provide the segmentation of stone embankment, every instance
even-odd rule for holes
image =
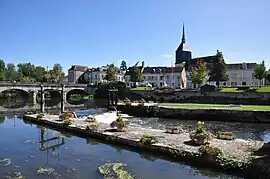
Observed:
[[[270,111],[246,110],[237,110],[232,109],[212,108],[207,109],[207,108],[203,109],[197,108],[175,108],[159,106],[157,103],[140,105],[134,103],[130,105],[127,105],[120,103],[117,108],[121,111],[130,115],[140,117],[153,117],[170,118],[188,120],[193,120],[216,121],[240,122],[253,123],[270,123]]]
[[[71,132],[80,136],[90,137],[116,144],[147,151],[168,157],[172,157],[176,160],[186,161],[190,164],[195,165],[207,165],[230,171],[235,171],[248,175],[255,171],[257,173],[262,171],[260,169],[262,164],[254,165],[253,162],[254,159],[253,152],[259,149],[263,146],[264,142],[260,141],[253,141],[240,139],[228,140],[221,140],[214,138],[211,139],[210,143],[213,148],[217,148],[222,151],[222,155],[214,156],[206,155],[200,151],[200,146],[194,146],[189,144],[190,139],[189,134],[184,132],[179,134],[169,134],[162,130],[155,130],[146,128],[132,127],[128,127],[128,129],[123,132],[114,132],[108,129],[111,121],[116,119],[116,112],[112,113],[106,113],[95,116],[91,116],[92,119],[97,118],[96,122],[99,122],[99,129],[89,129],[87,126],[92,123],[88,119],[90,118],[73,118],[70,125],[65,124],[63,121],[59,120],[59,116],[45,114],[44,118],[39,118],[37,114],[28,115],[24,115],[24,120],[39,124],[48,126],[57,130],[64,130],[68,132]],[[142,137],[146,135],[154,137],[158,140],[154,143],[145,143],[141,141]],[[264,174],[268,172],[264,171]],[[109,120],[104,120],[106,118]]]

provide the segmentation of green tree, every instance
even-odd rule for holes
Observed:
[[[7,66],[5,72],[5,76],[7,81],[12,81],[16,80],[16,77],[17,73],[15,67],[16,66],[12,63],[11,63],[7,64]]]
[[[262,81],[266,76],[266,71],[265,62],[263,61],[259,64],[255,64],[254,69],[254,73],[255,73],[254,77],[259,80],[260,80],[260,86],[262,85]]]
[[[134,67],[134,68],[130,70],[130,81],[135,82],[140,82],[144,81],[144,79],[141,72],[139,68]]]
[[[23,78],[23,82],[34,82],[35,80],[35,65],[34,65],[30,63],[21,63],[17,65],[18,71],[18,72],[22,73]]]
[[[127,65],[126,61],[122,60],[120,67],[120,69],[126,71],[127,69]]]
[[[117,68],[112,64],[111,65],[110,64],[106,73],[105,79],[110,82],[116,81]]]
[[[223,55],[221,52],[217,51],[216,57],[213,61],[212,64],[212,68],[209,74],[209,78],[208,81],[212,82],[216,82],[216,83],[219,89],[219,82],[224,81],[228,81],[227,67],[224,60]]]
[[[199,59],[196,66],[192,68],[190,74],[191,80],[193,84],[200,84],[198,85],[205,83],[207,74],[207,70],[206,63]]]
[[[36,82],[44,82],[45,77],[46,73],[46,71],[44,67],[40,66],[36,66],[35,69],[34,78]]]
[[[4,60],[1,60],[0,58],[0,81],[4,81],[5,79],[5,64]]]

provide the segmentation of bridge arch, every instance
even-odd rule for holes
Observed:
[[[70,104],[78,105],[79,104],[83,104],[83,100],[80,99],[80,97],[77,101],[76,97],[84,96],[88,94],[85,90],[81,89],[71,89],[73,90],[68,90],[70,91],[66,92],[65,98],[66,96],[66,101]],[[72,99],[73,96],[76,96],[75,99]]]

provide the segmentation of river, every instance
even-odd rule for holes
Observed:
[[[68,134],[63,133],[25,122],[21,119],[20,115],[13,115],[11,114],[7,116],[2,115],[0,119],[0,178],[11,178],[15,176],[23,178],[35,179],[50,178],[76,179],[103,178],[101,174],[97,171],[98,166],[111,162],[119,162],[127,164],[129,172],[133,174],[138,178],[151,179],[162,179],[166,178],[177,179],[181,178],[190,179],[215,178],[239,178],[209,169],[200,169],[189,166],[182,163],[177,163],[149,155],[149,154],[133,151],[102,143],[90,138],[82,138]],[[38,171],[42,169],[49,169],[49,174],[40,175]],[[142,119],[132,118],[133,125],[142,123]]]

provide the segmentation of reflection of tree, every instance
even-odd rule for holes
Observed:
[[[0,116],[0,124],[4,123],[5,119],[5,117],[4,116]]]
[[[94,145],[98,145],[100,143],[95,140],[90,138],[86,138],[86,140],[87,144]]]
[[[157,158],[148,154],[142,152],[141,154],[140,152],[140,156],[143,160],[144,159],[148,161],[153,161],[157,160]]]

